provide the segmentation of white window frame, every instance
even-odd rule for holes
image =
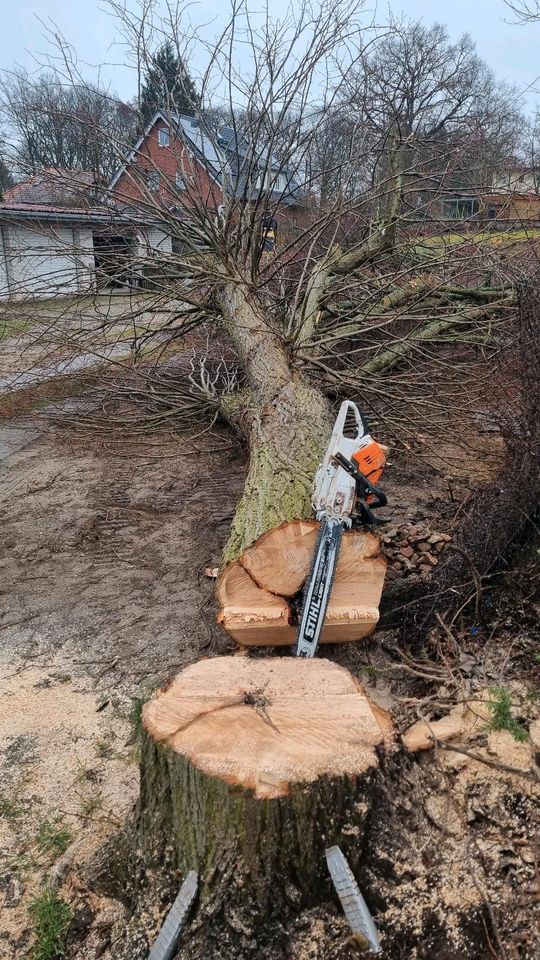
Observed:
[[[175,179],[175,185],[177,190],[186,191],[186,183],[185,178],[181,172],[176,170]]]
[[[158,143],[159,147],[168,147],[170,144],[170,134],[169,130],[165,127],[158,128]]]

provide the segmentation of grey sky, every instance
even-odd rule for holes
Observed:
[[[52,20],[77,51],[81,62],[94,65],[105,64],[101,75],[123,98],[130,98],[135,92],[135,77],[123,63],[121,50],[110,43],[114,40],[113,21],[95,0],[17,0],[9,5],[3,0],[4,13],[0,42],[0,67],[8,70],[18,63],[30,70],[37,69],[35,57],[43,61],[43,51],[48,49],[40,19],[46,22]],[[540,24],[516,25],[508,22],[510,15],[502,0],[408,0],[396,0],[390,4],[394,14],[403,13],[428,24],[437,21],[447,24],[451,37],[457,37],[464,32],[469,32],[476,43],[480,56],[487,61],[499,78],[515,83],[523,90],[534,84],[540,73]],[[204,0],[199,6],[200,16],[207,21],[221,15],[226,5],[225,0]],[[277,15],[288,7],[288,0],[273,0],[271,11]],[[528,104],[540,103],[540,81],[537,92],[529,91]],[[379,2],[379,20],[383,21],[386,4]],[[83,71],[88,78],[96,77],[96,72],[85,66]]]

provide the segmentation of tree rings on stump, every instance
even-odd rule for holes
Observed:
[[[154,741],[166,744],[208,776],[217,777],[233,786],[252,791],[258,798],[287,796],[291,784],[311,782],[321,777],[356,776],[377,765],[376,749],[390,736],[391,724],[387,715],[368,700],[359,684],[345,669],[327,660],[295,658],[247,659],[235,657],[221,657],[201,661],[183,670],[167,689],[144,706],[144,726]]]
[[[319,527],[317,521],[297,521],[287,522],[266,533],[243,553],[239,560],[227,566],[218,579],[217,594],[220,605],[218,620],[229,634],[241,645],[285,645],[294,643],[296,627],[291,599],[299,594],[309,574]],[[321,639],[321,643],[329,643],[359,640],[373,631],[379,619],[379,605],[387,565],[380,554],[380,545],[377,537],[365,531],[348,531],[344,535]]]

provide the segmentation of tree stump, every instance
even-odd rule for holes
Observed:
[[[218,580],[217,594],[220,605],[218,620],[229,634],[241,645],[285,645],[294,643],[300,601],[295,602],[309,574],[319,526],[316,521],[294,520],[267,532],[243,552],[240,558],[226,567]],[[379,619],[379,605],[387,565],[380,555],[380,541],[373,534],[361,531],[351,531],[344,533],[341,550],[321,638],[322,644],[360,640],[373,631]]]
[[[392,726],[387,714],[368,700],[360,686],[346,670],[324,659],[222,657],[200,661],[185,669],[144,707],[139,833],[147,861],[162,858],[165,846],[182,875],[195,868],[200,874],[200,906],[207,915],[223,907],[254,924],[280,914],[286,887],[297,892],[298,904],[316,902],[330,894],[324,858],[325,847],[337,842],[355,865],[361,852],[363,826],[370,807],[370,792],[378,764],[377,750],[392,742]]]

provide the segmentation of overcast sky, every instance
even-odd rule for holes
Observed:
[[[42,62],[47,43],[44,38],[44,27],[39,21],[54,22],[77,51],[81,62],[94,65],[106,64],[101,75],[123,98],[130,99],[136,92],[134,76],[122,62],[121,49],[110,45],[114,39],[113,21],[96,0],[15,0],[3,17],[0,38],[0,67],[6,71],[19,64],[30,70],[36,69],[36,58]],[[437,21],[447,24],[452,39],[468,31],[476,43],[479,54],[492,68],[498,77],[517,84],[521,90],[528,90],[529,105],[540,104],[540,80],[536,85],[538,92],[531,88],[540,75],[540,24],[515,25],[510,22],[511,16],[502,0],[417,0],[397,0],[389,4],[394,14],[402,13],[428,24]],[[221,15],[226,5],[225,0],[204,0],[198,6],[202,17],[208,21]],[[275,16],[285,10],[290,0],[272,0],[271,9]],[[378,2],[378,20],[383,20],[387,4]],[[97,77],[88,66],[83,69],[88,79]],[[257,1],[253,0],[251,8],[257,10]]]

